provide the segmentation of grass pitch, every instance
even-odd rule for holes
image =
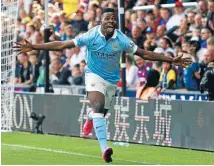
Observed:
[[[70,165],[74,164],[91,165],[101,165],[105,164],[101,157],[99,143],[95,140],[91,140],[80,138],[67,137],[50,135],[39,135],[28,133],[24,133],[13,132],[9,133],[2,133],[1,141],[2,139],[1,154],[1,164],[6,165]],[[196,164],[214,164],[214,153],[210,152],[206,152],[190,150],[152,146],[141,145],[135,144],[130,144],[129,147],[121,147],[113,146],[111,142],[108,144],[113,148],[114,152],[113,157],[113,164],[120,165],[128,164],[129,165],[133,165],[166,164]]]

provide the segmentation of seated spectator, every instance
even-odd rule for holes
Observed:
[[[82,60],[80,63],[80,71],[84,76],[86,64],[85,60]]]
[[[36,83],[37,87],[42,86],[46,85],[45,84],[45,63],[44,65],[45,61],[43,60],[42,59],[41,65],[39,69],[39,73],[40,73]]]
[[[156,34],[155,33],[152,27],[147,27],[146,32],[146,38],[149,39],[154,39]]]
[[[207,3],[208,2],[204,0],[200,0],[198,1],[197,12],[202,14],[204,16],[202,17],[207,16],[208,8]]]
[[[211,37],[207,39],[207,49],[213,51],[214,53],[214,37]]]
[[[30,54],[29,56],[29,60],[31,64],[31,68],[33,79],[33,85],[36,85],[38,77],[39,77],[40,73],[39,74],[40,70],[40,65],[39,65],[37,56],[34,54]]]
[[[206,62],[207,66],[205,73],[204,73],[200,83],[200,90],[202,94],[205,90],[208,90],[208,94],[207,96],[209,101],[213,101],[214,99],[214,85],[213,87],[214,83],[214,52],[211,50],[207,50],[204,55],[205,56],[204,60],[205,58],[205,64]]]
[[[70,85],[70,82],[69,84],[68,79],[71,75],[71,73],[69,69],[65,67],[62,67],[62,63],[60,59],[58,58],[56,58],[52,60],[50,71],[50,76],[51,82],[52,84],[65,85]]]
[[[74,47],[76,48],[71,48],[72,50],[73,55],[71,57],[70,63],[70,67],[72,67],[77,64],[78,64],[83,60],[85,60],[85,53],[83,52],[81,52],[81,48],[79,47]]]
[[[192,32],[195,27],[195,18],[194,20],[196,13],[193,11],[189,11],[187,14],[187,16],[189,28],[190,32],[191,30]]]
[[[159,86],[162,90],[162,91],[166,89],[174,89],[176,86],[176,74],[174,70],[173,69],[171,64],[167,62],[163,62],[161,75],[160,76]],[[173,55],[169,52],[170,53],[166,53],[165,56],[173,57],[171,56]]]
[[[212,37],[212,33],[210,29],[208,28],[203,28],[201,31],[201,48],[207,48],[207,39],[211,37]]]
[[[157,71],[153,69],[149,72],[149,74],[148,75],[146,84],[143,86],[138,88],[136,94],[136,98],[142,98],[140,99],[148,100],[150,98],[155,98],[159,95],[158,94],[156,86],[158,85],[160,77],[160,73]]]
[[[177,1],[175,2],[174,15],[172,15],[166,24],[166,26],[167,30],[168,30],[175,26],[179,26],[181,22],[181,20],[184,16],[184,7],[182,3],[183,2]]]
[[[194,19],[195,23],[195,28],[199,28],[200,29],[203,27],[202,22],[202,17],[201,13],[197,13],[199,14],[196,14]]]
[[[69,81],[71,85],[84,85],[84,80],[80,71],[80,66],[81,65],[78,64],[74,65],[71,69],[72,74],[71,75],[73,76],[69,77]]]
[[[184,69],[184,84],[186,89],[189,90],[197,90],[199,89],[198,85],[199,85],[200,74],[199,73],[200,64],[198,62],[194,61],[195,58],[193,57],[194,55],[187,54],[183,57],[191,57],[193,61],[193,63],[191,65]]]
[[[63,67],[67,67],[70,68],[71,58],[73,53],[73,49],[72,48],[69,48],[65,49],[65,54],[66,60],[63,66]]]
[[[164,37],[160,39],[160,44],[159,45],[164,51],[164,53],[168,52],[172,52],[173,54],[174,57],[175,55],[175,53],[173,47],[172,49],[173,46],[170,40],[171,39],[166,38],[168,37]]]
[[[166,30],[165,26],[161,25],[160,24],[157,28],[156,35],[156,41],[159,46],[160,42],[159,44],[160,40],[164,35],[166,31]]]
[[[133,26],[131,31],[131,35],[133,42],[139,46],[141,48],[143,48],[143,44],[145,40],[145,38],[141,35],[141,31],[142,32],[140,27],[138,26]]]
[[[137,83],[137,76],[138,78],[137,74],[137,70],[138,70],[136,66],[132,64],[133,62],[133,61],[130,55],[126,55],[126,82],[128,87],[136,87]]]
[[[65,28],[65,33],[61,36],[61,40],[63,40],[64,41],[73,39],[75,37],[74,34],[72,27],[72,25],[67,25]]]
[[[143,86],[146,82],[148,74],[152,67],[152,64],[150,62],[146,62],[146,61],[138,56],[134,56],[135,61],[138,67],[137,73],[138,75],[138,81],[137,86],[139,87]]]
[[[18,55],[19,67],[18,82],[16,83],[20,84],[29,85],[33,82],[33,77],[32,73],[31,66],[30,62],[28,61],[28,57],[26,53],[22,53]]]
[[[209,27],[213,32],[214,30],[214,1],[212,0],[208,0],[208,9],[207,20],[208,18],[207,23],[207,27]]]
[[[160,12],[161,18],[160,23],[159,21],[159,25],[161,25],[166,26],[167,23],[170,18],[170,12],[168,8],[161,8]]]

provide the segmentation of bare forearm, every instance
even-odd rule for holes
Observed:
[[[37,44],[33,45],[33,50],[50,50],[55,51],[64,49],[63,44],[63,42],[59,41],[56,41],[52,42],[40,44]]]
[[[157,61],[170,62],[170,64],[173,60],[173,58],[162,55],[162,54],[149,51],[143,50],[144,49],[139,49],[136,51],[136,55],[137,55],[146,60]]]
[[[74,47],[74,45],[73,41],[55,41],[53,42],[45,43],[41,44],[37,44],[33,45],[33,50],[49,50],[56,51],[66,49],[64,48]]]

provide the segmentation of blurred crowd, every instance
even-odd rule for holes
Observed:
[[[131,38],[138,46],[146,50],[152,51],[163,54],[166,56],[175,57],[182,54],[185,57],[191,57],[193,64],[185,68],[174,66],[170,63],[152,62],[144,60],[134,55],[126,54],[126,75],[127,87],[140,88],[149,84],[154,87],[158,87],[161,92],[167,89],[172,89],[199,90],[200,82],[209,57],[214,57],[214,0],[197,0],[197,6],[187,8],[183,6],[183,2],[195,2],[188,0],[184,1],[166,0],[125,0],[125,34]],[[49,21],[51,32],[50,41],[69,40],[99,24],[101,17],[102,8],[108,7],[117,9],[118,5],[116,0],[107,0],[103,1],[93,0],[81,0],[77,1],[69,0],[49,0],[48,9]],[[84,73],[86,50],[84,47],[78,48],[79,47],[56,51],[50,51],[49,55],[51,62],[49,66],[51,84],[66,85],[84,85]],[[27,1],[21,0],[19,6],[19,15],[17,25],[17,40],[22,41],[25,39],[35,44],[43,44],[45,26],[44,19],[45,15],[43,1]],[[44,86],[44,72],[45,66],[44,61],[45,57],[43,51],[33,51],[26,54],[19,54],[17,58],[16,75],[16,83],[25,85]],[[154,9],[133,11],[134,6],[144,6],[147,5],[154,5]],[[165,3],[174,3],[176,7],[170,8],[164,8],[160,5]],[[120,88],[122,84],[120,80],[117,84]]]

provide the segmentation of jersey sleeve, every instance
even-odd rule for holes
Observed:
[[[94,36],[94,35],[93,31],[89,31],[87,32],[77,36],[73,39],[75,46],[78,47],[84,46],[88,47],[90,43],[91,43]]]
[[[123,43],[124,49],[123,47],[124,51],[125,51],[129,53],[135,53],[137,50],[138,46],[130,39],[126,36],[124,35]]]

